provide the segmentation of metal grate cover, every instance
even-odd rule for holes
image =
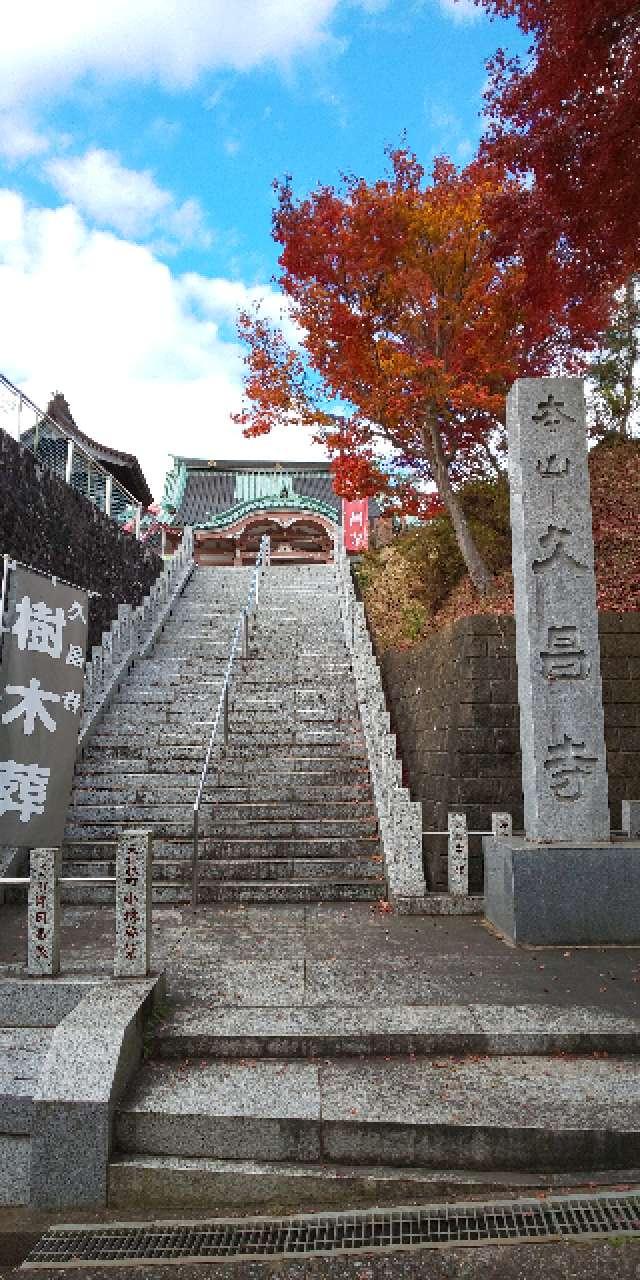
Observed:
[[[105,1265],[224,1261],[228,1259],[281,1258],[308,1255],[524,1242],[528,1240],[640,1235],[640,1189],[624,1195],[607,1193],[587,1197],[575,1196],[477,1203],[305,1215],[291,1217],[177,1222],[125,1223],[96,1226],[59,1226],[49,1229],[23,1263],[21,1269],[85,1266],[88,1262]]]

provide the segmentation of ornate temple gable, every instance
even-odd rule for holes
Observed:
[[[177,529],[187,524],[194,526],[196,555],[202,564],[241,563],[255,555],[254,544],[263,532],[270,532],[273,560],[325,561],[330,558],[333,526],[340,520],[341,502],[335,493],[328,463],[192,459],[177,456],[166,481],[162,506],[166,521]]]
[[[252,500],[239,503],[213,517],[200,527],[204,529],[227,529],[243,523],[248,516],[264,513],[268,513],[289,524],[302,513],[317,515],[332,523],[336,523],[337,509],[327,503],[303,496],[299,496],[294,493],[289,496],[279,495],[264,497],[257,497]]]
[[[341,503],[335,492],[328,463],[230,460],[206,460],[175,456],[173,469],[167,475],[163,505],[169,520],[177,524],[191,524],[196,528],[207,527],[233,508],[248,502],[279,499],[283,502],[293,502],[297,508],[299,500],[308,500],[330,510],[330,519],[339,520]]]

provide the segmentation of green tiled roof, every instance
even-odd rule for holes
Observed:
[[[198,525],[203,529],[221,529],[229,526],[251,514],[272,511],[293,511],[297,513],[308,513],[321,515],[333,522],[337,522],[338,513],[336,508],[327,503],[300,495],[290,494],[286,497],[266,496],[237,504],[218,514],[207,521]]]

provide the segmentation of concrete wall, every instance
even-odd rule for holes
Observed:
[[[100,643],[102,634],[116,615],[118,603],[139,604],[162,568],[162,562],[157,554],[141,546],[132,536],[121,533],[112,521],[66,484],[4,432],[0,431],[0,554],[7,553],[25,564],[59,576],[72,583],[102,593],[90,601],[90,645]]]
[[[477,616],[461,620],[410,652],[386,652],[381,659],[386,696],[405,767],[405,779],[413,798],[423,802],[424,829],[445,830],[448,810],[460,808],[466,812],[470,829],[488,829],[492,809],[512,811],[517,830],[523,823],[514,619],[510,617]],[[640,797],[640,614],[600,613],[599,618],[611,817],[614,828],[621,826],[620,800]],[[424,845],[428,888],[446,888],[446,841],[425,838]],[[471,887],[478,892],[482,886],[480,841],[471,844]]]

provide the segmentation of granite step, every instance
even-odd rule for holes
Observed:
[[[387,1061],[342,1058],[320,1063],[291,1060],[153,1060],[147,1063],[116,1115],[115,1141],[119,1154],[285,1161],[446,1169],[568,1172],[572,1170],[632,1169],[637,1163],[640,1140],[640,1075],[636,1056],[560,1058],[508,1055],[480,1059],[473,1057],[417,1057]]]
[[[546,1055],[559,1054],[640,1055],[640,1020],[588,1007],[482,1005],[379,1005],[278,1007],[196,1006],[176,1008],[155,1028],[151,1054],[157,1058],[276,1059],[381,1058],[417,1056],[443,1058]]]
[[[303,803],[312,806],[317,803],[328,804],[355,802],[372,806],[372,794],[369,782],[341,782],[339,775],[329,775],[324,784],[306,780],[296,781],[295,776],[279,781],[261,781],[257,778],[242,785],[228,781],[215,770],[215,781],[205,787],[205,798],[222,804]],[[93,771],[77,769],[74,778],[74,796],[77,803],[105,803],[149,799],[174,803],[182,796],[195,794],[200,781],[201,770],[179,770],[173,777],[168,771],[161,773],[138,772],[130,769],[98,775]]]
[[[284,786],[289,779],[321,786],[331,785],[336,778],[350,777],[358,780],[358,785],[370,785],[368,770],[362,756],[336,755],[330,758],[326,756],[277,756],[270,754],[255,761],[227,757],[216,760],[216,775],[223,785],[250,785],[266,778],[281,780]],[[111,751],[105,746],[100,749],[86,748],[76,767],[76,775],[83,778],[94,777],[101,780],[96,785],[105,785],[101,778],[120,772],[168,776],[177,770],[200,775],[203,758],[198,744],[184,744],[178,748],[166,748],[151,756],[140,756],[141,743],[132,743],[130,752],[123,749]]]
[[[259,749],[262,755],[266,749],[277,754],[285,748],[294,754],[301,749],[317,746],[326,748],[326,754],[333,754],[336,750],[341,754],[365,754],[364,739],[359,734],[342,732],[333,729],[317,730],[300,728],[292,731],[283,730],[277,725],[273,729],[261,728],[253,729],[249,726],[242,733],[241,740],[231,741],[227,751],[227,758]],[[159,717],[145,724],[145,744],[166,746],[195,744],[208,741],[214,720],[213,716],[194,725],[192,721]],[[126,745],[140,734],[140,717],[136,720],[119,718],[113,722],[108,718],[96,728],[93,739],[116,745]]]
[[[381,856],[373,855],[373,859],[361,858],[285,858],[272,856],[247,860],[199,857],[200,881],[202,885],[209,882],[296,881],[348,882],[362,880],[384,882]],[[155,884],[170,882],[183,884],[191,879],[191,858],[161,858],[153,856],[152,879]],[[63,876],[87,878],[113,876],[115,872],[115,859],[80,860],[65,857]]]
[[[234,820],[223,820],[217,813],[212,817],[206,806],[202,806],[200,822],[202,833],[213,838],[311,839],[319,837],[347,840],[351,838],[377,835],[377,822],[375,817],[354,819],[325,819],[318,821],[305,818]],[[116,838],[120,831],[147,824],[158,834],[177,835],[189,835],[193,828],[193,806],[169,806],[132,805],[123,807],[120,813],[115,805],[103,810],[96,807],[86,806],[82,812],[72,811],[65,830],[65,843],[80,839]]]
[[[362,859],[366,861],[379,856],[380,848],[377,836],[351,837],[345,840],[338,838],[297,839],[293,838],[243,838],[239,839],[200,835],[199,846],[200,858],[204,860],[239,860],[248,862],[264,859],[300,859],[308,861],[319,859]],[[112,861],[115,857],[116,839],[81,838],[66,840],[63,849],[64,857],[91,865],[97,862]],[[165,838],[159,834],[153,837],[153,859],[175,860],[174,862],[191,861],[193,843],[192,831],[181,837]]]
[[[566,1178],[549,1174],[448,1170],[285,1161],[271,1162],[248,1159],[217,1160],[199,1157],[115,1155],[110,1162],[108,1176],[108,1206],[113,1211],[157,1211],[157,1216],[166,1216],[168,1209],[177,1214],[195,1212],[204,1219],[210,1217],[214,1205],[218,1216],[226,1211],[232,1218],[252,1214],[268,1216],[336,1210],[388,1206],[429,1204],[435,1201],[484,1201],[488,1196],[501,1200],[517,1191],[522,1195],[541,1194],[554,1185],[562,1195],[566,1188]],[[590,1171],[571,1176],[571,1185],[583,1187],[588,1195],[598,1183],[607,1186],[621,1181],[619,1170],[600,1175]],[[639,1179],[631,1173],[623,1182],[634,1183]]]
[[[356,901],[375,902],[386,896],[384,881],[363,880],[298,880],[278,881],[274,880],[232,881],[221,882],[204,880],[199,883],[198,901],[200,905],[213,903],[238,904],[315,904],[327,902],[351,902]],[[114,887],[110,885],[88,885],[61,885],[61,901],[68,905],[112,905],[114,900]],[[189,903],[191,896],[189,879],[182,881],[159,881],[152,884],[152,901],[154,905],[173,905]]]
[[[318,837],[344,841],[364,836],[377,836],[376,822],[349,822],[345,819],[335,822],[306,822],[302,819],[276,823],[215,823],[215,831],[206,828],[206,813],[202,811],[201,824],[202,834],[216,840],[255,840],[259,838],[270,841],[291,840],[313,840]],[[187,818],[169,820],[164,809],[146,809],[144,814],[132,815],[130,809],[126,819],[113,813],[99,822],[85,819],[67,823],[64,835],[65,846],[81,839],[88,841],[116,838],[129,827],[149,826],[157,836],[180,836],[191,838],[193,830],[193,809],[189,808]]]
[[[332,799],[270,801],[265,803],[241,801],[231,797],[225,801],[224,792],[208,792],[202,799],[202,812],[206,815],[215,808],[215,830],[224,829],[230,825],[269,822],[277,826],[282,823],[303,820],[320,821],[324,819],[375,822],[375,815],[370,798],[337,802]],[[76,789],[69,811],[70,821],[94,820],[104,814],[109,818],[117,811],[127,820],[138,817],[142,819],[160,807],[167,817],[182,818],[186,816],[185,803],[192,809],[195,795],[192,789],[178,785],[173,788],[158,786],[145,792],[144,788],[132,788],[133,795],[118,800],[119,792]]]

